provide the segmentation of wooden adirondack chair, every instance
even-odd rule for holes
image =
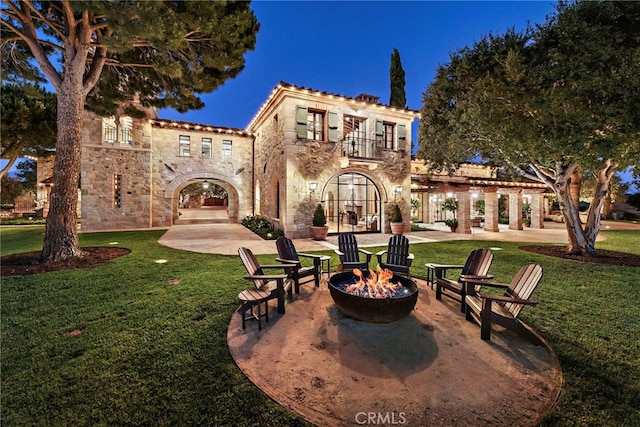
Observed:
[[[486,279],[492,279],[493,275],[487,274],[493,259],[493,252],[487,249],[476,249],[470,253],[464,265],[425,264],[427,267],[435,271],[436,299],[440,300],[443,295],[448,297],[461,303],[461,312],[465,312],[465,300],[466,290],[465,281],[469,279],[479,280]],[[457,280],[453,280],[446,277],[447,271],[453,269],[461,269],[461,273]],[[475,285],[478,289],[474,290],[479,290],[479,285]]]
[[[321,268],[320,264],[321,256],[302,253],[297,252],[291,239],[281,236],[276,239],[276,245],[279,257],[275,260],[283,263],[296,265],[293,270],[292,277],[294,284],[295,293],[299,293],[299,288],[301,284],[315,282],[315,286],[319,288],[320,282],[320,276]],[[309,258],[313,260],[313,266],[303,266],[299,257]],[[302,283],[301,279],[308,279]]]
[[[415,255],[409,252],[409,241],[407,237],[403,235],[394,235],[389,240],[387,249],[376,253],[378,264],[381,268],[385,268],[410,278],[410,268]],[[386,261],[382,259],[386,253]]]
[[[241,314],[243,322],[243,330],[245,326],[246,311],[251,309],[251,317],[256,318],[259,323],[259,328],[261,329],[260,319],[262,315],[260,312],[260,307],[263,302],[267,306],[267,302],[272,299],[278,299],[278,312],[285,314],[285,291],[290,301],[292,297],[291,275],[294,268],[294,264],[260,265],[252,252],[249,248],[241,247],[238,251],[239,256],[248,273],[244,278],[253,281],[255,289],[244,291],[239,294],[239,299],[243,302],[238,310]],[[276,269],[283,270],[285,274],[280,274],[268,275],[263,272],[268,269]],[[259,311],[257,316],[253,314],[253,309],[256,305]],[[265,308],[265,317],[268,322],[268,307]]]
[[[338,249],[333,251],[339,256],[343,271],[349,271],[357,268],[365,271],[369,269],[369,263],[373,254],[370,252],[359,248],[354,233],[341,233],[338,237]],[[365,255],[365,261],[360,261],[360,254]]]
[[[490,340],[492,316],[496,315],[508,320],[517,321],[517,316],[525,305],[535,305],[539,303],[529,299],[543,277],[543,268],[536,264],[530,264],[521,268],[508,285],[489,281],[478,281],[470,280],[466,283],[468,288],[466,298],[466,320],[475,321],[481,325],[481,339]],[[506,288],[503,296],[483,293],[475,294],[471,288],[479,282],[483,286]]]

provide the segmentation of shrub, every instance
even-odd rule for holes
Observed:
[[[390,220],[391,223],[402,223],[403,221],[402,213],[399,206],[400,205],[394,204]]]
[[[246,216],[242,221],[242,225],[250,230],[264,239],[269,240],[273,240],[279,237],[284,235],[283,230],[275,229],[270,221],[266,218],[259,216]]]
[[[314,213],[312,225],[316,227],[322,227],[326,225],[326,218],[324,210],[322,205],[318,204],[316,208]]]
[[[457,228],[458,227],[458,223],[457,219],[447,219],[444,221],[445,225],[446,225],[453,228]]]

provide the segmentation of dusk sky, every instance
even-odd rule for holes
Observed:
[[[202,97],[206,104],[204,109],[181,114],[172,109],[158,112],[161,118],[244,129],[274,88],[281,80],[295,85],[352,97],[365,93],[379,96],[381,103],[388,104],[390,93],[389,71],[391,54],[396,47],[399,51],[406,77],[407,107],[417,110],[421,109],[422,95],[433,78],[438,65],[448,62],[450,52],[472,44],[491,32],[500,34],[512,27],[523,30],[529,22],[543,24],[546,16],[554,12],[554,1],[348,1],[254,1],[252,7],[262,28],[258,32],[256,49],[246,54],[246,67],[235,79],[227,81],[222,88]]]

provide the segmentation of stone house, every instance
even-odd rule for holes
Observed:
[[[80,190],[82,231],[169,227],[178,221],[183,201],[180,193],[190,185],[214,186],[223,190],[226,213],[230,221],[237,222],[250,215],[263,215],[290,238],[309,238],[313,212],[319,203],[324,207],[330,232],[390,232],[390,213],[394,204],[400,205],[404,223],[408,225],[412,217],[425,222],[440,221],[438,206],[444,194],[453,194],[459,201],[460,232],[469,233],[474,220],[473,195],[482,194],[487,210],[485,230],[498,231],[497,194],[503,192],[512,194],[509,202],[515,227],[522,228],[522,184],[495,180],[494,171],[481,167],[467,166],[453,176],[435,175],[427,172],[422,161],[411,161],[412,124],[418,116],[418,111],[385,105],[375,96],[364,94],[352,97],[318,91],[281,82],[276,86],[245,129],[239,129],[158,118],[156,110],[149,110],[146,119],[102,117],[86,112],[84,122]],[[37,202],[47,211],[53,159],[39,159]],[[539,184],[524,185],[531,194],[533,226],[542,228],[542,190]],[[421,208],[412,210],[411,199],[419,200]]]
[[[325,207],[331,232],[351,231],[368,232],[388,231],[390,203],[397,202],[405,213],[405,223],[409,222],[411,143],[411,125],[418,113],[414,111],[380,104],[377,97],[365,94],[352,98],[279,83],[245,130],[179,121],[159,119],[155,111],[150,110],[146,119],[103,117],[87,112],[84,121],[80,190],[82,227],[83,231],[168,227],[178,221],[182,190],[191,184],[218,185],[226,194],[225,203],[229,220],[237,222],[249,215],[266,216],[289,237],[308,237],[314,209],[319,202]],[[52,158],[38,160],[38,201],[47,207],[52,171]]]
[[[411,125],[418,115],[416,111],[379,104],[377,97],[364,94],[352,98],[295,86],[281,81],[246,128],[255,137],[254,150],[254,199],[255,213],[271,218],[290,238],[308,237],[314,209],[321,202],[325,210],[330,233],[349,231],[358,232],[389,232],[389,213],[394,202],[398,203],[405,214],[403,219],[408,225],[410,218],[409,214],[411,147]]]

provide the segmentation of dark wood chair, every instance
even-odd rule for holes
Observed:
[[[350,271],[356,268],[366,271],[368,270],[370,261],[373,254],[370,252],[359,248],[354,233],[341,233],[338,237],[338,249],[333,250],[339,257],[343,271]],[[365,260],[364,261],[360,259],[360,254],[364,255]]]
[[[470,253],[464,265],[427,264],[427,267],[434,270],[436,290],[436,299],[441,300],[442,296],[445,296],[461,303],[461,312],[465,313],[465,298],[466,290],[465,281],[468,279],[480,280],[485,279],[492,279],[493,275],[487,274],[493,259],[493,252],[487,249],[476,249]],[[447,271],[452,269],[457,270],[461,270],[460,276],[454,280],[446,277]]]
[[[409,252],[409,241],[407,237],[403,235],[394,235],[389,240],[387,249],[376,253],[377,260],[380,267],[388,269],[395,273],[398,273],[410,278],[410,268],[415,255]],[[386,260],[382,259],[386,253]]]
[[[254,305],[260,307],[260,304],[265,303],[272,299],[277,299],[278,303],[278,312],[285,314],[285,292],[290,301],[292,298],[292,273],[295,266],[292,264],[260,265],[255,256],[249,248],[241,247],[238,251],[239,256],[248,274],[243,277],[253,282],[256,290],[261,291],[260,293],[252,293],[253,295],[246,294],[241,297],[242,293],[238,296],[243,302],[238,310],[241,314],[243,318],[243,329],[244,327],[245,314],[248,309],[253,310]],[[285,273],[268,275],[264,271],[268,269],[279,269]],[[265,307],[265,312],[268,308],[269,307]]]
[[[466,311],[466,320],[475,321],[481,325],[481,339],[490,341],[491,326],[494,314],[503,320],[511,320],[517,322],[517,317],[525,305],[535,305],[539,303],[529,299],[543,277],[543,268],[536,264],[530,264],[521,268],[508,285],[491,281],[467,280]],[[475,293],[473,287],[478,283],[484,286],[501,288],[505,289],[504,295],[499,295],[480,293]]]
[[[302,253],[298,253],[291,239],[281,236],[276,239],[276,245],[279,257],[275,260],[282,263],[296,265],[293,270],[292,277],[294,284],[295,293],[299,293],[299,286],[303,284],[314,282],[316,287],[320,286],[321,256]],[[313,266],[303,266],[301,262],[300,257],[308,258],[313,260]]]

